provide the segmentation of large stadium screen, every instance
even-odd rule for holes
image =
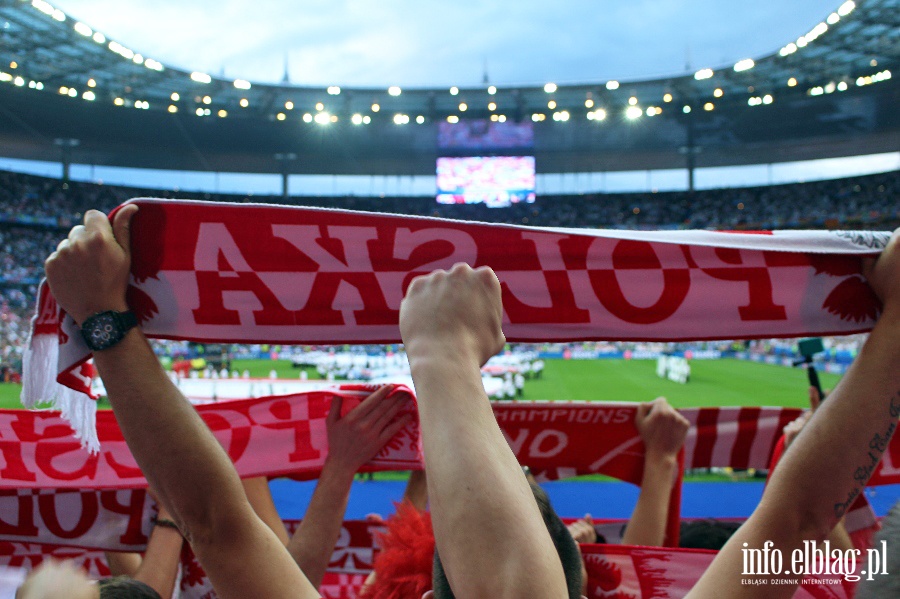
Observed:
[[[505,156],[503,157],[442,157],[437,159],[437,202],[444,204],[473,204],[482,203],[490,207],[506,207],[514,203],[535,201],[535,160],[533,156]]]
[[[482,150],[520,149],[533,147],[534,141],[533,124],[529,122],[497,121],[489,121],[484,119],[462,120],[458,123],[440,122],[438,130],[438,147],[443,150],[460,150],[472,152]]]

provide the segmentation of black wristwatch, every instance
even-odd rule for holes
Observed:
[[[123,312],[105,311],[89,317],[81,324],[81,335],[88,347],[94,352],[108,349],[119,343],[130,329],[138,325],[137,317],[130,311]]]

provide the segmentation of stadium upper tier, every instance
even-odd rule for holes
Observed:
[[[511,152],[536,154],[538,171],[547,173],[676,168],[774,162],[894,151],[898,147],[900,86],[891,75],[900,60],[900,0],[850,0],[839,5],[823,22],[770,55],[662,79],[635,81],[597,81],[576,85],[431,89],[305,87],[238,81],[170,68],[85,23],[75,21],[43,0],[11,0],[0,4],[3,43],[0,49],[0,154],[10,157],[78,162],[92,164],[212,171],[417,175],[434,173],[434,157],[447,151],[438,147],[438,125],[469,120],[534,123],[533,146]]]

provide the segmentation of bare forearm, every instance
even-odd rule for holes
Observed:
[[[288,545],[289,552],[314,587],[318,587],[321,583],[340,533],[355,472],[326,462],[308,508],[300,526],[291,539]]]
[[[774,475],[760,507],[772,518],[779,518],[779,514],[794,519],[781,524],[791,530],[800,530],[798,538],[825,538],[856,498],[875,469],[895,430],[900,409],[900,346],[896,343],[900,334],[900,319],[896,313],[885,313],[846,375],[788,450]]]
[[[416,384],[428,482],[427,486],[438,551],[456,596],[479,597],[556,597],[565,586],[561,566],[531,491],[513,453],[503,437],[483,389],[477,362],[462,359],[448,360],[454,353],[445,349],[440,352],[411,360],[412,372]],[[485,561],[483,555],[492,555],[492,560]]]
[[[227,455],[197,413],[166,376],[142,333],[134,328],[119,345],[95,354],[95,362],[103,380],[119,425],[138,464],[163,504],[168,505],[187,536],[216,519],[218,513],[231,510],[236,502],[246,502],[238,477]]]
[[[644,469],[639,497],[622,539],[624,545],[662,546],[664,542],[671,491],[677,471],[677,458],[673,456],[647,456]]]
[[[133,576],[136,580],[144,582],[154,589],[163,598],[171,597],[175,587],[183,542],[183,538],[179,532],[172,528],[161,526],[156,526],[150,536],[144,557],[137,571]]]

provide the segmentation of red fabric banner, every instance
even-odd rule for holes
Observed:
[[[461,262],[492,267],[502,283],[504,311],[503,328],[510,341],[569,340],[661,340],[772,337],[850,333],[871,329],[881,306],[861,276],[861,257],[878,253],[890,237],[888,232],[777,231],[751,235],[729,232],[695,231],[657,232],[534,228],[321,209],[261,205],[137,199],[140,210],[132,222],[132,279],[128,301],[149,337],[218,342],[311,343],[372,343],[401,341],[397,324],[400,302],[412,277]],[[83,364],[90,355],[70,317],[62,318],[45,286],[39,301],[25,375],[25,405],[56,398],[53,380],[89,395]],[[58,347],[36,342],[58,331]]]
[[[317,478],[327,454],[326,418],[332,397],[343,396],[342,413],[348,413],[375,389],[364,385],[346,385],[326,391],[316,391],[286,396],[233,401],[197,406],[197,410],[231,458],[241,478],[265,475],[297,474]],[[100,453],[88,453],[72,436],[72,428],[56,413],[47,411],[1,410],[0,415],[0,488],[12,489],[85,488],[102,489],[146,486],[146,482],[127,446],[112,411],[102,410],[97,413],[97,430],[103,449]],[[411,415],[413,420],[391,440],[364,470],[408,470],[421,468],[421,443],[418,432],[418,415],[412,391],[403,386],[396,386],[390,394],[405,393],[412,398],[396,417]]]
[[[582,545],[581,548],[588,574],[588,599],[682,599],[702,575],[715,556],[717,552],[703,550],[624,546],[620,545]],[[811,599],[823,597],[834,599],[849,599],[853,597],[855,583],[847,581],[838,575],[808,576],[794,595],[794,599]],[[735,580],[740,579],[740,572],[735,572]],[[784,575],[783,579],[801,578]]]
[[[539,480],[563,479],[582,474],[606,474],[638,485],[642,475],[643,446],[634,424],[636,404],[596,402],[496,402],[493,413],[520,463],[530,466]],[[233,460],[241,477],[289,475],[316,478],[327,454],[325,419],[331,399],[336,393],[345,396],[344,411],[352,408],[371,390],[367,387],[345,386],[335,390],[207,404],[196,408]],[[58,413],[0,409],[0,489],[110,489],[146,486],[124,441],[111,411],[98,411],[98,429],[104,450],[98,454],[88,454],[72,436],[72,430]],[[792,408],[688,408],[679,411],[692,423],[685,445],[685,468],[729,467],[766,469],[783,426],[802,412]],[[396,436],[364,471],[421,469],[417,419]],[[900,437],[893,440],[868,485],[900,484]],[[404,409],[415,416],[414,402]],[[410,392],[403,386],[393,392]]]

